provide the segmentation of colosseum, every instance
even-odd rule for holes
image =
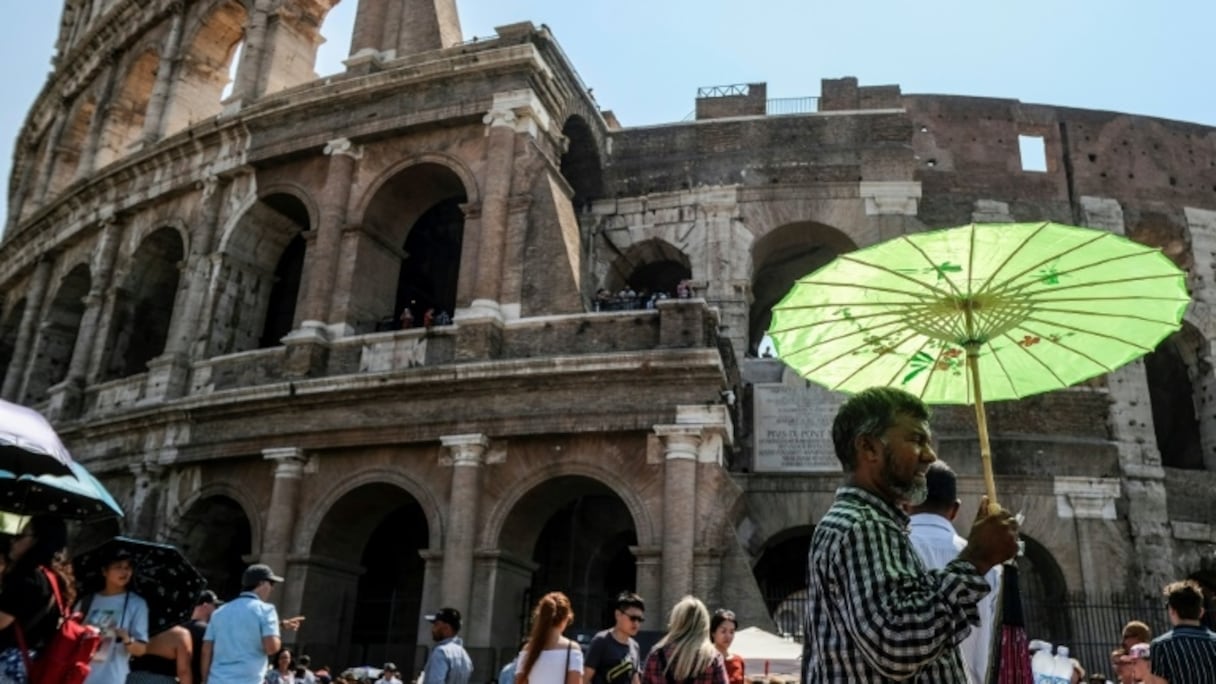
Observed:
[[[572,595],[580,630],[606,625],[608,596],[636,587],[659,626],[664,608],[688,592],[737,610],[743,622],[796,633],[808,538],[841,477],[825,433],[839,398],[802,382],[763,348],[769,310],[797,278],[839,254],[901,234],[968,222],[1053,220],[1109,230],[1161,249],[1187,272],[1194,301],[1183,328],[1142,361],[1078,387],[990,407],[995,460],[1003,503],[1026,514],[1022,586],[1031,633],[1103,653],[1128,617],[1165,620],[1155,596],[1165,581],[1188,575],[1216,588],[1216,382],[1211,357],[1216,321],[1216,129],[1190,123],[997,99],[903,93],[898,85],[859,85],[855,78],[825,79],[818,98],[769,100],[763,83],[700,89],[689,121],[629,128],[597,104],[549,29],[526,22],[498,27],[493,37],[464,41],[454,0],[359,0],[349,59],[343,72],[320,80],[313,71],[321,23],[338,0],[66,0],[52,72],[18,136],[0,262],[0,363],[3,398],[35,406],[52,418],[74,453],[124,503],[125,518],[78,528],[77,549],[116,532],[178,544],[222,594],[234,595],[242,565],[260,559],[287,576],[275,597],[282,613],[310,618],[291,640],[320,663],[351,664],[391,659],[416,672],[431,640],[422,615],[443,604],[461,609],[478,682],[489,679],[517,641],[531,598],[554,587]],[[940,454],[958,470],[971,512],[982,489],[973,418],[966,409],[939,409]],[[1142,598],[1151,615],[1119,613],[1127,596]]]

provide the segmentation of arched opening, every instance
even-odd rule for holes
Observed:
[[[806,568],[813,527],[801,526],[783,531],[770,540],[752,569],[766,605],[781,633],[800,636],[807,616],[807,591]]]
[[[222,94],[229,81],[229,69],[238,45],[244,37],[244,28],[248,18],[244,3],[237,0],[228,0],[218,4],[196,24],[198,31],[183,41],[185,48],[165,114],[164,133],[169,135],[220,113]]]
[[[0,384],[9,371],[9,367],[12,362],[12,358],[15,352],[17,339],[19,333],[21,321],[25,313],[27,299],[23,298],[10,308],[0,324]]]
[[[252,551],[252,529],[249,520],[240,504],[229,497],[218,495],[199,499],[182,515],[171,535],[170,543],[175,544],[207,580],[208,586],[224,599],[231,599],[241,592],[241,577]]]
[[[89,266],[82,264],[77,266],[63,279],[47,313],[47,317],[42,326],[38,349],[34,358],[26,393],[26,402],[37,404],[48,398],[48,389],[66,378],[85,308],[85,298],[91,286]]]
[[[306,241],[303,235],[311,226],[310,214],[304,202],[293,194],[275,193],[262,198],[242,216],[221,248],[221,269],[210,330],[213,353],[224,354],[277,346],[294,327],[306,253]]]
[[[270,94],[314,80],[317,76],[315,70],[318,48],[324,41],[321,29],[331,8],[338,4],[338,0],[288,0],[278,12],[278,20],[272,24],[268,33],[268,49],[265,58],[265,94]]]
[[[801,222],[781,226],[760,237],[754,244],[752,253],[753,267],[752,290],[753,299],[749,314],[749,354],[758,355],[771,319],[771,310],[788,292],[797,279],[810,273],[825,265],[840,254],[855,250],[857,246],[841,232],[828,226],[811,222]]]
[[[356,329],[394,329],[403,326],[403,310],[409,308],[414,325],[421,325],[429,309],[436,318],[441,313],[452,315],[456,307],[464,224],[463,204],[467,201],[466,191],[459,177],[449,169],[439,164],[425,163],[407,168],[386,182],[375,194],[367,208],[364,224],[369,233],[382,238],[385,243],[367,254],[357,270],[355,290],[369,295],[355,304]],[[383,274],[398,273],[395,290],[389,290]],[[387,245],[402,245],[401,251],[391,251]]]
[[[691,263],[688,257],[677,248],[657,237],[634,244],[614,259],[604,281],[602,293],[596,297],[599,310],[617,310],[651,308],[656,299],[680,296],[684,290],[680,284],[691,279]]]
[[[505,522],[500,540],[500,547],[537,563],[529,583],[513,587],[500,586],[501,601],[494,606],[508,615],[519,615],[518,633],[501,636],[515,638],[526,629],[527,614],[535,600],[549,591],[563,591],[570,599],[576,616],[572,629],[598,631],[613,621],[613,600],[620,592],[636,590],[636,561],[629,547],[637,545],[636,527],[627,506],[609,487],[593,479],[580,476],[561,476],[536,486],[520,499]]]
[[[1069,595],[1066,581],[1062,571],[1052,555],[1043,545],[1023,533],[1020,537],[1025,544],[1025,551],[1017,560],[1019,586],[1024,610],[1027,633],[1054,644],[1071,644],[1073,637],[1068,606]]]
[[[358,487],[345,495],[327,511],[313,538],[303,613],[320,617],[320,623],[308,632],[307,650],[315,660],[327,662],[395,662],[402,672],[412,672],[423,663],[416,656],[426,567],[421,552],[429,547],[429,524],[421,504],[407,492],[389,483],[374,483]]]
[[[103,115],[106,117],[97,152],[94,167],[99,169],[128,155],[131,145],[139,140],[143,132],[147,109],[155,82],[160,60],[156,50],[149,49],[141,54],[131,64]]]
[[[1157,442],[1164,467],[1200,470],[1205,468],[1203,431],[1196,406],[1202,406],[1204,400],[1203,385],[1212,374],[1212,368],[1206,353],[1202,338],[1192,326],[1185,324],[1183,328],[1166,339],[1152,352],[1145,356],[1144,360]]]
[[[179,233],[173,228],[161,228],[144,239],[132,258],[128,272],[116,296],[112,325],[113,332],[107,368],[109,379],[126,377],[144,372],[149,361],[161,355],[164,351],[173,314],[180,273],[179,266],[184,257],[184,247]]]
[[[56,147],[52,173],[47,191],[48,196],[56,196],[66,188],[75,178],[79,170],[80,155],[86,144],[86,140],[96,108],[96,101],[91,95],[79,98],[68,115],[69,117],[61,132],[60,139]]]
[[[326,15],[320,29],[321,43],[317,49],[314,71],[321,77],[327,76],[343,72],[346,68],[342,62],[350,56],[355,19],[358,4],[357,0],[345,0],[337,3]]]
[[[563,126],[562,133],[568,141],[567,148],[560,159],[560,172],[573,191],[572,201],[576,214],[584,211],[589,207],[590,203],[603,195],[602,165],[594,137],[588,124],[581,116],[576,115],[570,117]]]

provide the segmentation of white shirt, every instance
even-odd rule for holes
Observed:
[[[547,650],[542,650],[528,677],[528,684],[564,684],[567,672],[577,672],[581,674],[584,669],[584,660],[582,650],[576,642],[568,649],[564,647]],[[522,672],[526,651],[521,651],[516,660],[516,673]]]
[[[966,545],[966,540],[957,534],[950,521],[939,515],[931,513],[920,513],[910,516],[910,541],[916,552],[928,569],[940,569],[956,558]],[[996,615],[996,601],[1001,579],[1001,568],[998,564],[985,577],[991,590],[977,605],[981,625],[974,628],[960,645],[961,652],[965,666],[972,681],[976,684],[984,684],[989,663],[990,651]]]

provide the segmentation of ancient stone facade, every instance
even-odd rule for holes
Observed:
[[[259,558],[287,573],[279,608],[310,617],[295,641],[319,660],[345,664],[389,657],[417,668],[429,638],[421,614],[442,604],[462,609],[479,674],[492,673],[520,633],[528,600],[554,587],[572,595],[582,629],[604,625],[608,596],[636,587],[656,619],[685,592],[736,608],[746,622],[792,628],[809,530],[830,503],[838,472],[784,472],[764,465],[756,397],[777,388],[807,389],[777,361],[759,355],[769,310],[796,278],[843,252],[927,227],[982,221],[1053,219],[1111,230],[1160,248],[1189,273],[1195,298],[1186,327],[1141,362],[1071,390],[991,407],[991,427],[1002,502],[1027,516],[1026,591],[1042,603],[1072,592],[1155,591],[1167,578],[1216,574],[1216,412],[1210,351],[1216,258],[1216,129],[1177,122],[992,99],[903,95],[897,86],[859,87],[854,79],[825,80],[818,106],[776,115],[760,84],[703,91],[696,121],[628,129],[598,107],[548,30],[525,23],[499,27],[496,37],[462,44],[454,0],[361,0],[346,72],[319,81],[312,72],[320,25],[336,0],[68,0],[53,73],[18,138],[0,266],[0,367],[3,397],[37,406],[53,418],[76,456],[107,484],[129,511],[123,521],[80,529],[77,546],[118,531],[178,543],[222,593],[233,594],[241,566]],[[939,411],[940,452],[963,476],[967,519],[982,488],[969,412]],[[691,295],[632,310],[596,296],[626,289],[673,292],[685,280]],[[1045,170],[1025,169],[1018,142],[1042,148]],[[223,95],[232,61],[239,61],[230,96]],[[1074,633],[1057,615],[1043,628]]]

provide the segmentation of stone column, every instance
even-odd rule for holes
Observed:
[[[182,40],[185,9],[185,1],[179,0],[170,4],[172,15],[169,32],[162,46],[155,83],[149,101],[145,116],[144,129],[142,137],[146,144],[159,140],[163,134],[164,116],[173,81],[177,74],[182,60],[180,52]]]
[[[325,327],[328,323],[333,294],[333,286],[337,273],[341,242],[352,184],[358,161],[362,155],[362,149],[344,137],[330,141],[323,150],[329,158],[326,180],[320,199],[320,214],[318,219],[316,240],[306,255],[306,268],[310,275],[303,304],[302,326]]]
[[[142,462],[130,466],[129,470],[135,479],[130,514],[127,519],[127,531],[129,536],[146,539],[152,539],[156,537],[157,518],[162,492],[165,488],[166,469],[157,463],[149,462]]]
[[[1157,446],[1148,385],[1143,362],[1137,360],[1106,376],[1111,403],[1109,419],[1112,434],[1118,450],[1122,484],[1128,502],[1127,517],[1134,553],[1136,577],[1128,582],[1147,595],[1157,595],[1164,584],[1173,579],[1173,546],[1168,514],[1164,472]],[[1087,226],[1107,230],[1121,235],[1125,233],[1122,208],[1115,199],[1082,196],[1080,200],[1083,221]]]
[[[694,548],[696,529],[696,493],[697,457],[701,441],[701,426],[677,425],[660,425],[653,428],[663,442],[664,478],[662,569],[662,612],[668,611],[680,598],[694,591]]]
[[[84,299],[85,307],[64,382],[57,386],[61,391],[52,390],[52,411],[56,418],[71,418],[80,415],[83,391],[87,381],[90,361],[96,347],[103,345],[98,333],[103,310],[112,284],[111,280],[121,239],[122,225],[112,218],[105,222],[93,254],[91,288]]]
[[[112,105],[113,94],[118,76],[118,54],[110,53],[106,58],[107,69],[101,90],[98,95],[96,107],[86,135],[83,149],[80,154],[74,179],[83,179],[91,175],[95,169],[97,153],[100,146],[105,124],[109,117],[109,110]]]
[[[396,55],[403,56],[448,47],[459,43],[462,39],[461,31],[455,0],[398,0],[401,7],[399,28],[397,32]]]
[[[1116,501],[1122,494],[1119,479],[1057,476],[1053,478],[1053,490],[1057,500],[1057,516],[1062,520],[1073,520],[1077,539],[1078,555],[1084,590],[1092,595],[1101,595],[1125,589],[1122,568],[1098,564],[1098,559],[1124,557],[1132,550],[1117,548],[1122,536],[1116,526]]]
[[[299,505],[299,495],[306,464],[308,459],[303,450],[295,447],[263,449],[263,458],[274,463],[274,481],[262,537],[260,561],[269,565],[279,574],[285,572],[288,555],[291,551]]]
[[[249,17],[242,50],[241,61],[239,65],[231,99],[246,104],[261,96],[264,79],[262,73],[263,58],[266,51],[267,31],[270,16],[275,8],[276,0],[254,0],[253,9]]]
[[[516,134],[521,133],[536,138],[549,129],[551,118],[535,93],[529,89],[495,93],[492,106],[482,121],[487,125],[484,167],[477,236],[471,236],[478,242],[476,273],[469,310],[457,312],[457,318],[485,318],[502,319],[502,285],[510,216],[510,207],[516,152]]]
[[[441,465],[451,465],[453,469],[443,556],[442,596],[444,605],[456,608],[464,615],[469,615],[473,573],[473,553],[477,528],[477,504],[480,493],[480,476],[489,442],[484,434],[463,434],[441,437],[441,444],[447,453],[441,457]]]
[[[36,335],[36,329],[41,318],[51,275],[53,255],[43,255],[36,265],[31,280],[31,285],[15,343],[12,358],[4,379],[3,387],[0,391],[4,399],[19,403],[27,370],[27,366]]]
[[[662,549],[658,547],[649,547],[633,546],[628,548],[635,558],[636,578],[634,591],[642,598],[647,607],[647,612],[653,616],[651,620],[661,626],[648,629],[661,629],[662,621],[665,616],[662,601]]]
[[[390,3],[386,0],[359,0],[352,35],[350,53],[351,57],[363,51],[378,53],[385,49],[382,42],[389,11]]]
[[[45,149],[39,164],[38,175],[34,195],[36,199],[36,206],[43,206],[47,203],[51,177],[53,173],[58,145],[69,114],[66,100],[61,102],[55,118],[47,135]]]
[[[1203,306],[1211,310],[1216,306],[1216,211],[1186,207],[1185,213],[1195,261],[1190,284],[1196,307]],[[1210,471],[1216,471],[1216,369],[1209,367],[1206,373],[1201,372],[1205,365],[1210,366],[1211,359],[1216,359],[1216,330],[1210,326],[1200,331],[1208,347],[1200,350],[1198,355],[1210,363],[1197,363],[1199,375],[1194,378],[1195,405],[1205,468]]]

